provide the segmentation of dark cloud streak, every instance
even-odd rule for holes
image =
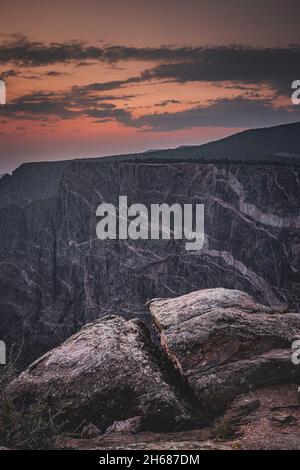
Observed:
[[[133,95],[97,95],[97,84],[93,84],[84,88],[75,87],[68,91],[47,93],[39,92],[21,97],[0,108],[0,113],[3,117],[21,120],[39,120],[45,123],[52,123],[59,120],[72,119],[85,116],[92,119],[96,123],[102,123],[110,121],[114,121],[124,126],[134,128],[141,131],[164,132],[200,127],[208,127],[247,128],[300,120],[300,109],[294,106],[276,107],[272,101],[250,94],[231,98],[214,100],[205,105],[197,105],[182,111],[178,111],[158,113],[150,113],[135,117],[132,109],[126,109],[113,103],[114,100],[130,100]],[[172,103],[179,104],[179,100],[168,100],[158,104],[162,106]]]
[[[247,128],[279,124],[283,122],[292,122],[300,119],[300,109],[294,106],[290,106],[285,108],[276,108],[270,101],[262,99],[250,99],[243,97],[237,97],[230,99],[219,99],[211,102],[205,106],[201,105],[187,109],[183,111],[147,114],[137,118],[130,117],[126,116],[122,123],[125,125],[132,126],[144,131],[161,132],[174,131],[182,129],[208,127]]]
[[[154,65],[138,75],[123,79],[72,87],[66,91],[58,91],[54,93],[34,93],[20,97],[0,109],[0,114],[6,118],[21,119],[40,119],[46,122],[55,119],[71,119],[83,116],[93,119],[97,122],[117,121],[123,125],[141,130],[168,131],[197,127],[249,127],[299,118],[299,109],[284,107],[275,107],[272,101],[259,96],[255,87],[265,85],[272,89],[274,96],[279,95],[291,96],[291,81],[300,78],[300,45],[291,45],[287,47],[261,48],[240,46],[180,47],[138,48],[122,46],[91,46],[79,41],[46,45],[40,42],[31,42],[24,37],[17,37],[0,43],[0,64],[15,63],[17,68],[8,68],[2,75],[9,77],[18,76],[31,67],[73,62],[78,65],[92,61],[116,63],[123,60],[154,61]],[[151,81],[181,83],[197,82],[201,83],[208,82],[217,85],[245,91],[243,97],[215,100],[206,105],[198,105],[183,111],[147,114],[135,119],[133,112],[112,102],[118,100],[130,100],[134,94],[122,95],[116,92],[131,86]],[[181,102],[175,99],[168,99],[155,105],[161,107]],[[44,72],[43,76],[59,76],[63,73],[55,70]]]
[[[140,61],[163,61],[168,60],[175,61],[187,59],[192,60],[196,59],[203,47],[163,47],[155,48],[149,47],[143,48],[129,47],[121,45],[100,47],[87,44],[81,41],[74,40],[69,42],[44,44],[43,42],[31,41],[25,37],[19,37],[0,42],[0,64],[11,62],[27,67],[44,66],[59,63],[77,62],[80,66],[86,61],[98,61],[110,63],[133,60]]]
[[[0,64],[14,64],[20,67],[33,67],[72,63],[78,65],[94,63],[117,63],[121,61],[151,61],[157,64],[146,70],[138,76],[126,79],[88,85],[90,90],[99,91],[113,90],[132,84],[140,83],[152,80],[163,80],[181,83],[196,82],[212,82],[219,83],[230,82],[238,85],[247,84],[268,84],[279,94],[287,95],[292,81],[300,77],[300,45],[296,44],[284,47],[265,48],[236,45],[219,46],[179,47],[163,46],[156,48],[151,47],[145,48],[129,47],[122,45],[100,47],[86,44],[80,41],[45,44],[41,42],[30,41],[25,37],[18,37],[0,42]]]

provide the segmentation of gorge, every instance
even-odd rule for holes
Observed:
[[[197,147],[117,157],[31,164],[24,164],[11,175],[5,175],[0,181],[0,338],[6,342],[9,350],[14,344],[22,347],[22,365],[27,364],[46,351],[62,342],[86,323],[108,314],[118,314],[127,320],[137,317],[150,323],[145,303],[152,298],[179,296],[199,289],[223,287],[242,290],[252,295],[259,302],[275,306],[284,305],[291,310],[300,310],[300,213],[300,123],[274,128],[248,131],[217,142]],[[148,207],[152,204],[205,204],[205,240],[201,251],[186,251],[182,240],[99,240],[96,235],[96,208],[103,202],[108,201],[117,206],[119,197],[124,194],[128,195],[128,204],[138,201]]]

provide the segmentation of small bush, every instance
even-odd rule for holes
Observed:
[[[7,366],[0,366],[0,446],[17,449],[47,449],[52,447],[54,443],[55,437],[61,434],[61,426],[55,423],[49,407],[47,403],[47,396],[42,397],[36,402],[30,406],[17,408],[13,402],[12,398],[8,396],[5,391],[7,386],[18,374],[17,363],[21,348],[13,347],[11,351]]]
[[[225,441],[227,440],[231,440],[234,438],[235,434],[235,429],[233,425],[229,422],[223,419],[221,419],[216,427],[215,435],[217,439]]]
[[[56,437],[61,434],[61,426],[55,423],[46,401],[42,399],[25,409],[17,409],[10,398],[3,396],[1,401],[0,410],[0,442],[2,446],[18,449],[47,449],[53,447],[54,443]]]

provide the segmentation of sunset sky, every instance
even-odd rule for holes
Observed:
[[[300,106],[291,105],[291,82],[300,78],[300,0],[268,0],[262,1],[222,0],[154,0],[146,2],[141,0],[1,0],[0,13],[0,76],[7,82],[7,104],[0,107],[0,174],[11,171],[23,162],[125,153],[190,144],[199,144],[225,136],[246,128],[265,126],[300,120]]]

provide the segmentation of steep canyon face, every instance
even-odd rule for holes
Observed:
[[[127,319],[138,317],[150,322],[145,304],[148,299],[174,297],[200,289],[222,287],[246,291],[261,303],[279,306],[286,305],[290,311],[300,311],[300,168],[297,164],[220,162],[174,161],[143,157],[139,162],[121,157],[113,160],[82,160],[60,163],[23,165],[21,178],[19,172],[1,179],[0,230],[0,338],[5,340],[9,346],[22,343],[22,355],[24,363],[31,361],[48,349],[60,343],[87,322],[108,314],[120,315]],[[128,195],[128,204],[141,203],[148,207],[154,203],[201,203],[205,205],[205,245],[201,251],[186,251],[184,240],[112,240],[100,241],[96,236],[96,207],[103,202],[113,203],[117,207],[119,195]]]

